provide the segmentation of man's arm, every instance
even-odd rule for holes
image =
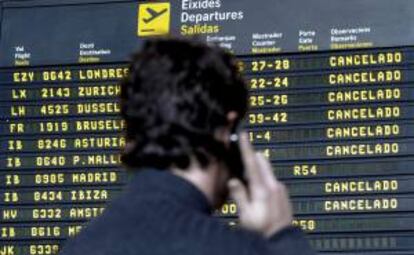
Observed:
[[[284,184],[277,180],[272,172],[272,168],[268,160],[261,154],[254,151],[248,139],[246,134],[242,134],[240,141],[241,152],[248,182],[248,187],[244,186],[242,182],[236,178],[229,181],[229,187],[231,195],[238,205],[239,211],[240,224],[242,228],[258,233],[268,240],[268,248],[271,254],[293,254],[297,255],[302,254],[307,255],[316,254],[309,245],[302,231],[291,226],[293,219],[292,206],[289,199],[288,191]]]

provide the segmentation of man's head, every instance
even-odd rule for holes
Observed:
[[[213,163],[224,162],[228,148],[228,138],[231,128],[235,126],[245,114],[247,109],[247,91],[243,80],[239,74],[234,58],[223,50],[215,46],[207,46],[201,42],[173,39],[161,39],[146,42],[142,50],[133,57],[129,76],[122,82],[122,114],[126,122],[126,134],[127,144],[122,157],[124,164],[131,168],[148,167],[162,169],[178,169],[185,171],[195,164],[206,170]]]

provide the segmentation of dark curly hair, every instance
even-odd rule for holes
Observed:
[[[225,155],[225,145],[214,138],[214,132],[221,127],[230,126],[226,115],[231,111],[237,112],[239,117],[243,118],[247,110],[247,90],[243,79],[239,74],[235,59],[228,53],[217,46],[210,46],[195,40],[173,39],[158,39],[147,41],[140,52],[135,54],[129,69],[129,74],[122,82],[121,95],[122,115],[126,122],[126,134],[127,144],[122,155],[122,161],[129,168],[151,167],[165,169],[173,166],[182,169],[188,168],[192,157],[196,158],[203,168],[207,166],[212,157],[219,158]]]

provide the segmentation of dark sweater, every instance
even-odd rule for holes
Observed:
[[[135,174],[131,182],[122,195],[108,206],[103,215],[90,222],[86,228],[74,239],[67,242],[61,254],[66,255],[205,255],[281,254],[308,255],[314,254],[300,230],[292,227],[287,228],[267,240],[254,233],[239,229],[231,229],[211,216],[211,209],[206,198],[194,185],[166,171],[144,170]]]

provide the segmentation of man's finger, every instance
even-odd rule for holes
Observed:
[[[247,209],[247,205],[249,202],[248,193],[245,186],[237,179],[233,178],[228,182],[228,186],[230,193],[231,198],[235,201],[238,206],[240,211],[243,211],[246,207]]]
[[[274,174],[273,175],[273,170],[271,165],[270,163],[262,153],[258,152],[256,154],[257,161],[259,166],[257,170],[261,177],[264,181],[263,181],[267,187],[270,187],[276,184],[277,184],[277,180]]]
[[[263,181],[260,177],[260,175],[257,171],[258,165],[256,154],[250,142],[249,142],[247,134],[243,132],[240,136],[240,147],[242,158],[244,165],[246,174],[248,181],[250,184],[249,186],[259,185],[260,186]]]

